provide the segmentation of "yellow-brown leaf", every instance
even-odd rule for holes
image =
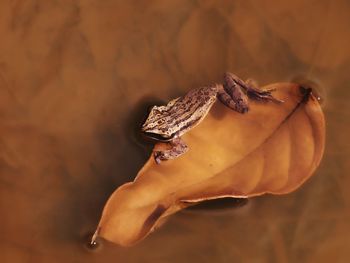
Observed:
[[[323,155],[325,136],[325,127],[323,113],[316,98],[311,94],[307,100],[299,85],[290,83],[278,83],[265,87],[266,89],[275,88],[274,96],[285,101],[281,104],[272,103],[250,102],[250,111],[246,114],[239,114],[216,102],[208,115],[201,124],[183,136],[190,150],[185,154],[174,160],[166,161],[157,166],[152,156],[139,172],[134,182],[127,183],[118,188],[112,195],[105,206],[98,228],[99,236],[123,246],[129,246],[142,239],[148,234],[167,216],[191,204],[205,200],[226,197],[251,197],[266,193],[283,194],[293,191],[312,175],[319,163]],[[158,143],[154,149],[161,149],[168,146],[163,143]]]

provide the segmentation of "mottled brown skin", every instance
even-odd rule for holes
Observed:
[[[216,94],[218,93],[219,85],[213,85],[213,86],[194,89],[188,92],[185,96],[172,100],[165,106],[154,106],[151,111],[146,121],[142,127],[142,131],[150,135],[153,134],[159,135],[165,141],[171,140],[176,136],[178,137],[182,135],[201,121],[205,116],[213,104],[216,100]]]
[[[161,151],[154,151],[155,162],[159,163],[164,160],[174,159],[183,154],[188,150],[187,146],[181,139],[182,135],[200,123],[207,114],[214,103],[218,99],[226,106],[242,114],[248,112],[248,98],[254,99],[258,101],[268,102],[266,101],[282,102],[271,95],[272,90],[263,91],[258,89],[254,81],[250,80],[245,82],[231,73],[225,73],[224,78],[224,84],[220,85],[216,84],[208,87],[204,87],[192,90],[185,95],[171,101],[165,106],[154,106],[142,127],[142,131],[149,137],[162,141],[168,141],[172,149]]]

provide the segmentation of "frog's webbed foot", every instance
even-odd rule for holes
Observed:
[[[160,162],[165,160],[174,159],[188,151],[188,147],[183,140],[179,137],[175,137],[169,144],[171,147],[171,149],[162,151],[154,151],[154,158],[157,164],[160,164]]]
[[[277,89],[260,90],[256,81],[251,79],[249,79],[245,81],[246,82],[240,81],[243,82],[239,84],[246,92],[248,97],[255,100],[260,101],[266,102],[271,101],[278,103],[282,103],[283,101],[276,98],[272,96],[272,92],[276,90]]]

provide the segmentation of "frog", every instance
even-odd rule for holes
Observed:
[[[216,101],[220,101],[224,105],[232,110],[245,115],[249,110],[249,99],[264,102],[271,102],[282,103],[283,101],[276,98],[271,94],[275,89],[261,90],[253,79],[249,79],[244,81],[232,73],[225,72],[223,84],[215,84],[190,90],[187,94],[169,101],[166,105],[156,106],[152,107],[148,116],[141,128],[143,134],[147,137],[157,141],[168,143],[169,149],[160,151],[156,150],[153,153],[155,162],[159,164],[163,161],[174,159],[182,155],[188,151],[188,147],[181,137],[186,133],[198,125],[206,116]]]

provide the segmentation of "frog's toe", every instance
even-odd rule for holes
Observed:
[[[259,90],[254,88],[250,88],[248,89],[247,90],[247,94],[249,98],[259,101],[265,102],[272,101],[277,103],[281,103],[285,101],[275,98],[272,94],[272,92],[276,89],[263,90]]]

